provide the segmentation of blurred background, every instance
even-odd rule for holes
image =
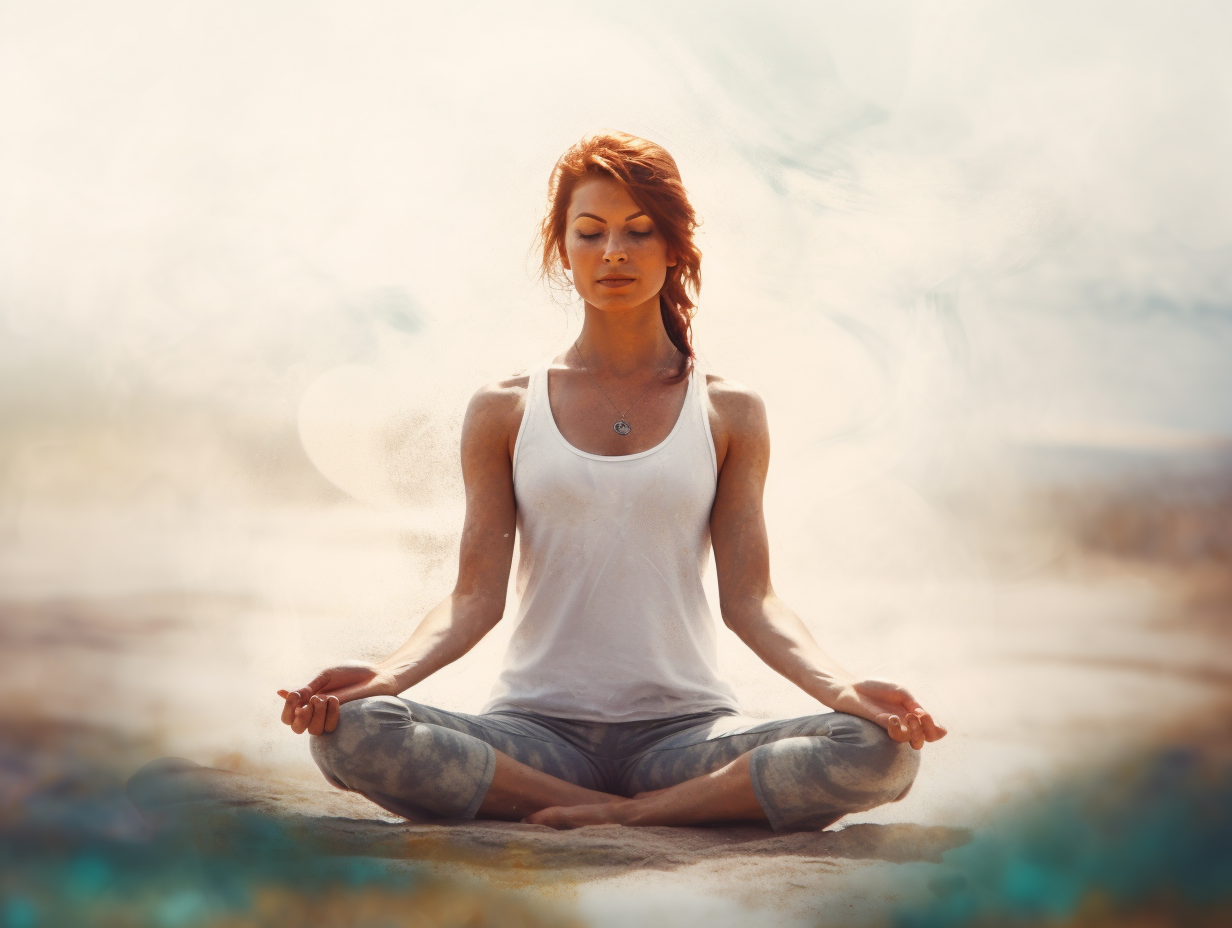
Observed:
[[[12,829],[39,791],[88,754],[120,782],[140,761],[168,753],[231,771],[323,786],[305,743],[279,724],[277,687],[299,686],[330,661],[386,656],[452,587],[462,508],[457,437],[472,391],[564,350],[580,329],[580,304],[538,282],[533,241],[554,159],[583,134],[611,127],[654,139],[675,155],[699,216],[704,280],[694,339],[704,366],[755,388],[768,404],[774,449],[767,503],[776,589],[842,664],[906,683],[953,733],[932,746],[910,799],[857,819],[980,828],[1004,808],[1125,757],[1181,743],[1202,751],[1227,743],[1232,591],[1232,12],[1223,3],[628,2],[615,8],[553,3],[271,3],[0,3],[0,720],[7,732],[0,798]],[[470,654],[406,695],[447,708],[476,712],[486,699],[510,630],[503,624]],[[755,717],[801,715],[817,708],[722,629],[722,666]],[[9,881],[8,925],[38,925],[44,902]],[[579,918],[617,918],[609,904],[581,889]],[[142,826],[118,813],[99,827],[136,841]],[[73,737],[126,748],[84,751]],[[46,812],[71,832],[77,812]]]

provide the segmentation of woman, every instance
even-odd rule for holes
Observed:
[[[762,400],[748,388],[695,368],[690,321],[700,280],[700,253],[693,240],[695,217],[670,154],[647,140],[614,132],[585,139],[565,153],[553,171],[542,235],[545,274],[568,272],[586,307],[582,333],[568,351],[524,375],[484,387],[470,401],[463,428],[462,460],[467,502],[457,585],[393,655],[378,663],[348,662],[326,669],[299,690],[283,690],[282,720],[297,733],[310,732],[312,755],[328,780],[405,816],[511,819],[563,828],[600,823],[655,825],[756,820],[779,830],[824,828],[845,814],[903,797],[915,776],[921,746],[946,734],[903,687],[851,675],[823,653],[800,620],[772,591],[762,498],[770,451]],[[759,723],[741,716],[732,691],[716,672],[714,629],[700,579],[713,545],[723,620],[760,658],[835,712]],[[480,716],[438,710],[398,695],[469,651],[503,616],[516,529],[521,538],[518,623],[492,697]]]

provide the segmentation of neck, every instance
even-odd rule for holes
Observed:
[[[656,370],[668,363],[676,349],[668,337],[662,321],[657,293],[653,299],[635,308],[621,312],[600,311],[587,302],[582,330],[578,342],[585,357],[585,362],[592,372],[601,371],[613,377],[630,376],[649,369]]]

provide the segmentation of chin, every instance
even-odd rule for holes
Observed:
[[[625,312],[640,307],[657,296],[657,292],[646,293],[638,292],[621,293],[603,292],[583,296],[584,300],[598,310],[609,312]]]

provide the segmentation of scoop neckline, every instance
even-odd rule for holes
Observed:
[[[665,438],[651,448],[625,455],[604,455],[585,451],[571,444],[561,432],[551,409],[549,389],[549,364],[545,364],[541,370],[543,389],[543,400],[547,418],[556,437],[567,449],[580,456],[599,461],[610,461],[633,460],[656,453],[670,442],[680,429],[685,419],[685,415],[694,391],[695,368],[690,370],[686,395],[675,423]]]

